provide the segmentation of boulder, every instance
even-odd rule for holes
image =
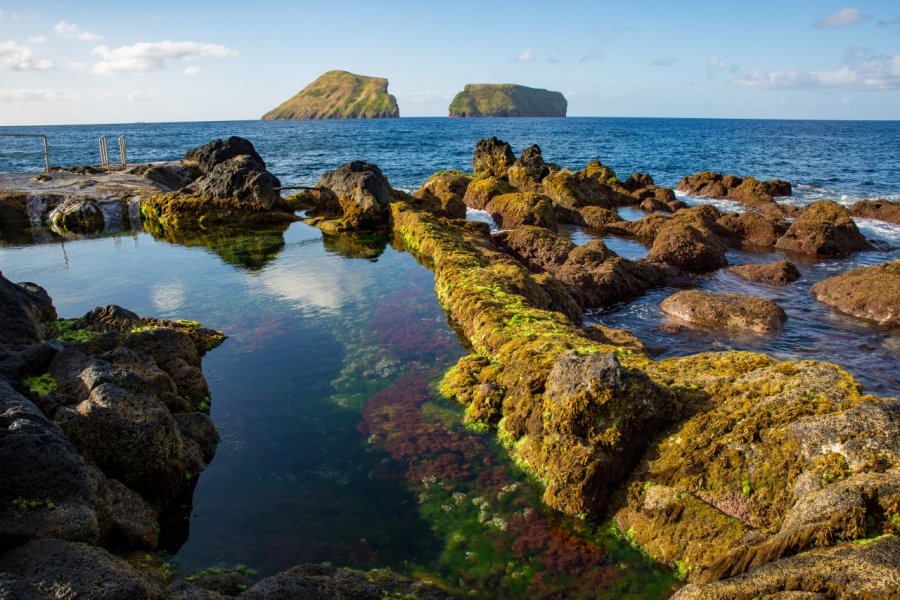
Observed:
[[[0,471],[0,551],[33,538],[55,537],[72,541],[96,543],[99,535],[98,520],[94,510],[95,496],[85,463],[57,425],[48,420],[33,403],[13,390],[7,382],[0,379],[0,463],[3,467]]]
[[[658,212],[673,213],[689,206],[682,201],[676,199],[668,200],[655,195],[646,198],[641,201],[639,205],[640,210],[650,213]]]
[[[353,161],[323,175],[316,185],[317,188],[327,188],[336,199],[340,220],[337,231],[354,230],[376,230],[386,228],[388,221],[388,205],[391,201],[391,187],[387,179],[375,164],[359,161]],[[327,211],[335,206],[333,203],[320,207]]]
[[[64,232],[92,233],[103,231],[105,223],[103,212],[94,199],[81,198],[67,198],[64,202],[52,210],[48,216],[48,221],[57,229]]]
[[[876,200],[862,200],[854,203],[850,210],[850,214],[855,217],[879,220],[895,224],[900,225],[900,202],[884,199]]]
[[[739,576],[708,584],[693,584],[684,587],[673,596],[673,600],[712,600],[722,598],[769,598],[781,600],[815,600],[839,597],[886,598],[895,595],[900,585],[900,540],[893,535],[878,539],[856,543],[846,543],[835,547],[815,550],[805,554],[776,561]]]
[[[490,176],[502,178],[506,177],[508,168],[517,160],[510,145],[494,137],[480,140],[476,143],[476,150],[472,158],[473,172],[476,177],[483,176]]]
[[[285,208],[280,195],[280,181],[251,156],[240,155],[218,163],[202,177],[196,180],[183,189],[183,193],[195,196],[214,198],[235,199],[243,203],[260,206],[263,211]]]
[[[182,157],[185,163],[196,165],[205,176],[211,173],[215,166],[237,157],[244,156],[259,170],[264,170],[267,166],[250,141],[237,136],[232,136],[225,139],[218,139],[190,150]]]
[[[685,222],[672,221],[663,225],[655,239],[647,256],[648,260],[659,262],[690,272],[700,272],[714,270],[726,265],[727,261],[725,254],[726,248],[722,242],[708,231]]]
[[[718,225],[727,232],[727,240],[731,246],[747,249],[769,247],[774,246],[780,237],[784,235],[789,226],[782,217],[769,214],[764,215],[749,211],[741,213],[729,213],[724,215],[717,220]]]
[[[552,199],[560,221],[578,224],[583,224],[579,211],[582,207],[595,206],[611,209],[617,206],[630,203],[630,196],[624,196],[628,199],[623,201],[623,195],[602,180],[603,175],[587,167],[585,170],[575,173],[567,169],[552,172],[543,179],[543,193]]]
[[[132,600],[163,600],[162,580],[139,571],[123,560],[98,547],[55,539],[36,539],[28,542],[0,556],[0,572],[15,576],[16,584],[0,579],[0,598],[24,598],[15,592],[9,595],[8,590],[25,589],[29,586],[36,591],[35,595],[23,597],[29,599],[50,599],[69,598]]]
[[[494,238],[501,247],[533,271],[543,271],[556,272],[567,260],[570,252],[577,246],[564,236],[555,233],[545,228],[526,225],[513,230],[495,234]]]
[[[752,264],[728,267],[728,271],[746,280],[760,283],[764,283],[772,285],[785,285],[795,281],[800,278],[800,272],[794,264],[786,260],[763,264]]]
[[[56,319],[56,312],[46,292],[40,287],[30,283],[13,283],[0,274],[0,321],[3,325],[0,329],[0,350],[22,350],[38,342],[46,334],[43,322]]]
[[[579,212],[584,225],[589,228],[602,229],[607,225],[621,220],[618,214],[615,210],[592,206],[580,208]]]
[[[500,228],[507,229],[513,229],[525,225],[530,225],[547,228],[555,231],[557,227],[556,220],[551,200],[544,195],[524,192],[518,192],[494,197],[488,202],[486,209]]]
[[[394,573],[389,570],[378,570],[366,572],[335,568],[329,565],[313,564],[305,564],[293,567],[278,574],[260,581],[248,589],[240,596],[242,600],[267,600],[281,598],[311,599],[316,598],[343,598],[365,600],[382,600],[386,598],[417,598],[423,600],[435,600],[447,597],[429,584],[412,580]]]
[[[109,527],[104,546],[110,548],[149,550],[156,549],[158,542],[157,510],[139,494],[115,479],[107,479],[103,487],[100,501],[109,515]]]
[[[823,200],[809,205],[791,225],[785,234],[776,242],[775,247],[784,250],[807,254],[827,256],[844,256],[858,250],[865,250],[871,247],[859,231],[846,209],[835,201]]]
[[[768,181],[761,181],[753,177],[742,177],[718,173],[710,171],[704,171],[684,178],[677,183],[676,189],[687,194],[712,198],[727,198],[755,208],[766,209],[777,208],[774,197],[791,195],[792,187],[790,183],[782,180],[776,179]]]
[[[665,299],[660,306],[663,312],[670,316],[695,326],[712,329],[740,332],[769,333],[780,331],[787,317],[783,310],[772,301],[752,296],[716,293],[693,290],[685,290],[674,294]]]
[[[475,178],[469,185],[466,190],[464,197],[465,204],[470,208],[478,210],[485,210],[486,206],[494,197],[517,192],[518,190],[506,181],[497,177],[487,176],[488,177]]]
[[[519,157],[507,170],[507,175],[510,183],[519,190],[527,192],[543,193],[542,181],[550,172],[549,166],[544,162],[540,147],[536,145],[531,145],[523,151]]]
[[[466,218],[466,205],[463,198],[469,185],[472,180],[471,176],[458,171],[442,171],[433,175],[411,196],[420,201],[420,205],[427,211],[450,218]]]
[[[815,284],[811,290],[814,297],[821,302],[834,308],[843,313],[859,318],[890,326],[900,326],[900,259],[879,265],[854,269],[837,276],[825,279]]]

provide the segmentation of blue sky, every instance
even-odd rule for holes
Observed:
[[[403,116],[444,116],[452,96],[467,83],[516,83],[562,91],[569,100],[569,116],[621,116],[852,119],[900,119],[900,5],[897,1],[835,2],[820,0],[785,2],[673,2],[633,0],[629,2],[503,2],[456,0],[452,3],[391,1],[293,2],[188,2],[22,1],[0,0],[0,121],[1,125],[245,119],[254,119],[285,100],[326,70],[339,69],[388,78]]]

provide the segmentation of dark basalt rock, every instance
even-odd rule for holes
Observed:
[[[169,191],[177,191],[187,186],[204,173],[198,165],[191,163],[171,162],[173,163],[153,163],[131,167],[128,172],[151,180]],[[197,153],[198,157],[200,148]]]
[[[787,230],[789,226],[782,217],[769,214],[763,215],[750,211],[741,213],[727,213],[716,221],[727,233],[728,241],[730,245],[740,248],[753,248],[772,247]]]
[[[258,170],[266,170],[266,165],[249,140],[236,136],[232,136],[225,139],[218,139],[196,148],[189,150],[184,156],[183,160],[188,163],[195,163],[203,174],[207,175],[213,171],[214,167],[229,160],[243,155],[248,158],[247,162]]]
[[[835,201],[823,200],[809,205],[791,225],[785,234],[776,242],[775,247],[784,250],[807,254],[826,256],[844,256],[856,251],[872,248],[859,231],[846,209]]]
[[[502,178],[506,177],[508,168],[515,162],[516,158],[509,144],[493,136],[487,139],[479,140],[476,144],[476,150],[472,158],[473,170],[476,177],[490,176]]]
[[[0,350],[21,350],[34,344],[44,337],[45,332],[42,322],[56,319],[55,310],[46,293],[42,288],[30,283],[13,283],[0,274],[0,321],[3,325],[0,329]]]
[[[27,600],[51,600],[61,598],[70,598],[132,600],[163,600],[164,596],[161,581],[137,570],[123,560],[96,546],[53,539],[37,539],[26,543],[0,556],[0,573],[13,576],[15,580],[0,580],[0,597]]]
[[[415,598],[423,600],[435,600],[448,598],[442,592],[427,583],[414,581],[386,570],[362,572],[322,565],[304,564],[292,568],[258,582],[241,595],[242,600],[268,600],[276,598],[295,598],[299,599],[336,598],[359,600],[382,600],[386,598]]]
[[[316,214],[338,219],[330,228],[335,232],[353,230],[375,230],[384,229],[387,225],[389,216],[387,208],[392,199],[392,189],[387,179],[376,165],[360,161],[353,161],[323,175],[315,186],[326,191],[309,196]]]
[[[0,379],[0,463],[3,467],[0,471],[0,551],[33,538],[55,537],[69,540],[96,543],[99,536],[98,520],[94,511],[95,495],[84,461],[57,425],[48,420],[33,403],[12,389],[9,383]]]
[[[506,229],[513,229],[526,225],[541,227],[556,231],[557,227],[556,219],[551,200],[544,195],[524,192],[506,194],[492,198],[485,208],[490,214],[499,227]]]

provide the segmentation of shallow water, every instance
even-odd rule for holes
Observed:
[[[464,429],[461,408],[435,395],[434,384],[465,352],[435,300],[433,275],[408,255],[369,238],[324,238],[318,230],[297,222],[286,228],[157,239],[146,233],[31,245],[0,245],[0,268],[9,279],[36,281],[49,291],[61,317],[79,316],[98,303],[116,303],[146,315],[197,320],[228,333],[230,339],[204,358],[203,367],[212,391],[211,415],[222,437],[215,458],[197,480],[188,538],[175,536],[163,556],[185,573],[210,567],[246,564],[266,576],[301,562],[326,562],[358,568],[387,567],[437,578],[454,591],[494,597],[520,597],[528,589],[533,596],[664,597],[673,590],[674,577],[620,540],[607,524],[595,525],[564,517],[542,507],[538,493],[511,464],[493,436]]]

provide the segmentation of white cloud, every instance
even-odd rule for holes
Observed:
[[[61,21],[54,26],[54,30],[57,36],[63,39],[85,41],[96,41],[102,39],[102,36],[92,32],[80,29],[77,25],[69,23],[65,21]]]
[[[535,60],[535,56],[534,52],[530,49],[526,49],[526,50],[519,54],[516,59],[519,62],[530,62]]]
[[[54,65],[51,61],[44,59],[35,59],[30,48],[26,46],[21,46],[12,41],[0,42],[0,69],[16,71],[43,70],[53,69]]]
[[[27,89],[0,89],[0,103],[26,103],[49,102],[68,102],[78,100],[78,94],[74,92],[57,90]]]
[[[133,91],[128,94],[127,98],[128,102],[145,102],[153,100],[154,96],[152,93],[137,91]]]
[[[838,88],[872,90],[900,89],[900,55],[891,56],[877,56],[867,55],[862,59],[859,53],[849,50],[845,59],[849,64],[843,68],[825,71],[808,71],[796,69],[780,69],[773,71],[758,69],[749,69],[732,79],[731,83],[737,86],[765,89],[797,89]]]
[[[845,8],[835,13],[824,16],[814,23],[814,26],[821,29],[836,28],[843,28],[858,23],[868,21],[871,17],[863,14],[856,8]]]
[[[85,70],[88,66],[88,64],[84,62],[76,61],[71,61],[65,64],[69,69],[77,71],[81,71]]]
[[[102,60],[93,66],[92,72],[96,74],[109,75],[118,75],[123,74],[138,75],[163,70],[168,62],[174,60],[194,60],[202,58],[224,58],[235,56],[237,52],[223,45],[184,41],[179,42],[169,41],[160,42],[141,42],[133,45],[112,49],[102,46],[93,49],[92,53],[100,56]]]
[[[662,56],[649,63],[653,66],[670,66],[676,63],[678,60],[677,58],[669,56]]]
[[[42,44],[48,41],[47,37],[43,35],[37,35],[35,36],[31,36],[28,38],[28,42],[34,44]]]
[[[194,76],[198,75],[201,71],[200,67],[196,66],[189,66],[182,71],[182,75],[189,76]]]
[[[727,63],[724,60],[712,58],[706,62],[706,74],[708,78],[713,78],[725,71],[727,67]]]
[[[598,47],[593,49],[579,58],[577,62],[581,64],[597,59],[600,59],[602,56],[602,50]]]

